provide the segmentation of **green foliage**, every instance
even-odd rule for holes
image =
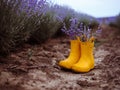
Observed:
[[[40,43],[49,38],[53,36],[57,31],[60,25],[60,23],[57,19],[53,13],[49,12],[46,13],[46,14],[38,18],[41,18],[41,23],[40,21],[39,28],[35,30],[34,29],[34,33],[33,31],[31,35],[30,41],[36,43]]]
[[[0,54],[4,55],[9,53],[11,51],[9,50],[14,50],[14,48],[22,44],[28,40],[30,38],[31,32],[33,32],[37,27],[36,23],[40,22],[39,21],[37,13],[36,14],[31,14],[29,17],[27,13],[28,12],[20,11],[19,8],[21,4],[21,0],[11,0],[13,1],[5,0],[1,0],[0,3]],[[32,11],[30,12],[32,13]]]
[[[14,3],[11,3],[7,4],[8,0],[1,0],[0,3],[0,54],[4,54],[8,53],[10,48],[12,48],[13,44],[14,46],[13,35],[14,37],[13,32],[15,27],[12,27],[15,25],[16,27],[16,19],[15,19],[17,15],[14,13],[15,11],[14,7],[15,8],[17,9],[18,8],[18,4],[17,4],[13,7],[12,8],[13,4]]]
[[[118,30],[117,34],[120,34],[120,14],[118,15],[117,15],[114,22],[110,22],[109,25],[111,27],[117,28]]]
[[[98,28],[99,24],[96,20],[94,20],[90,22],[89,27],[93,29],[94,29]]]

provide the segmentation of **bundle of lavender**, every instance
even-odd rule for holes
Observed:
[[[77,38],[75,37],[79,37],[82,42],[84,42],[90,39],[92,36],[95,37],[101,33],[101,29],[100,26],[95,26],[98,28],[95,28],[91,27],[90,23],[89,25],[85,25],[84,23],[77,21],[79,20],[75,18],[71,18],[70,21],[70,25],[68,28],[64,22],[64,24],[63,28],[61,30],[66,34],[73,40]]]

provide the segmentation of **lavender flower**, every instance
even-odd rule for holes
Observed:
[[[67,34],[67,35],[71,37],[71,39],[75,39],[77,37],[75,36],[79,36],[76,34],[80,34],[82,32],[81,29],[78,29],[78,20],[76,18],[72,18],[69,20],[70,24],[69,28],[66,28],[66,24],[64,22],[64,25],[62,29],[63,32]]]
[[[31,15],[37,13],[35,14],[40,15],[44,13],[45,11],[46,13],[45,7],[44,7],[46,3],[46,0],[22,0],[20,1],[20,5],[19,9],[18,14],[21,12],[25,13],[26,14],[30,17]],[[18,0],[18,1],[19,1],[20,0]]]
[[[81,24],[76,18],[72,18],[69,20],[70,24],[69,28],[67,28],[65,22],[62,29],[61,30],[66,34],[69,36],[70,36],[71,39],[76,39],[76,35],[77,37],[78,35],[83,42],[89,40],[91,36],[92,37],[94,34],[98,34],[97,33],[102,31],[98,28],[98,30],[91,30],[93,29],[88,27],[90,26],[84,25],[85,24],[81,22]]]

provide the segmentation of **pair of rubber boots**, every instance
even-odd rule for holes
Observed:
[[[59,62],[59,66],[60,66],[67,69],[71,69],[76,72],[88,72],[92,69],[94,68],[94,58],[93,54],[94,42],[94,37],[91,37],[88,41],[82,42],[80,39],[76,40],[71,40],[71,50],[70,54],[68,58],[64,60],[62,60]]]

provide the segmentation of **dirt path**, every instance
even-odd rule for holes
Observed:
[[[17,52],[12,54],[6,58],[1,58],[0,63],[0,90],[120,90],[120,79],[119,74],[120,76],[120,69],[119,71],[120,65],[120,51],[114,47],[119,47],[119,45],[117,44],[113,46],[109,46],[113,44],[103,44],[95,48],[95,68],[91,71],[87,73],[75,73],[71,71],[61,69],[57,64],[60,60],[66,58],[68,55],[70,50],[69,47],[69,42],[67,38],[58,38],[56,39],[51,39],[47,41],[43,44],[39,46],[39,45],[32,46],[30,45],[25,45],[21,50]],[[118,44],[119,42],[120,41],[116,40]]]

